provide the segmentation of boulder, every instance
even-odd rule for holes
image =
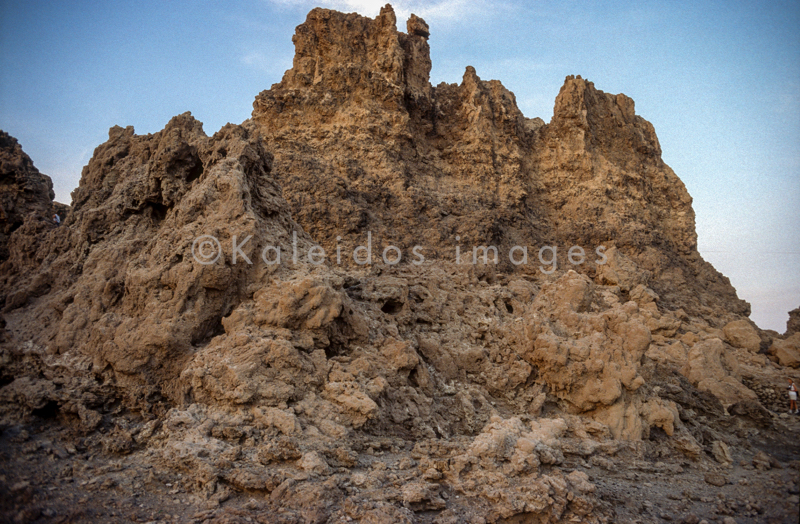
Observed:
[[[781,365],[795,368],[800,367],[800,333],[795,333],[785,339],[781,339],[775,338],[769,350],[769,354],[777,358]]]
[[[733,346],[737,348],[742,348],[754,353],[759,351],[761,340],[756,329],[750,321],[743,319],[741,320],[733,321],[725,325],[723,329],[726,341]]]

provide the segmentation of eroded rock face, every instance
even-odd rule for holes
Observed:
[[[634,112],[634,102],[626,96],[603,93],[581,77],[568,77],[558,96],[552,122],[525,118],[517,107],[515,97],[496,80],[482,81],[473,67],[468,67],[460,84],[429,85],[430,60],[426,25],[415,17],[408,21],[408,34],[396,31],[394,11],[388,5],[375,20],[316,8],[296,30],[294,66],[279,83],[255,97],[252,124],[281,146],[274,150],[276,173],[296,220],[331,253],[340,246],[348,253],[364,242],[369,231],[376,246],[397,245],[408,258],[412,247],[419,244],[425,257],[455,260],[455,246],[497,246],[502,271],[528,272],[539,270],[535,255],[543,245],[558,246],[560,267],[568,267],[567,250],[575,244],[592,253],[598,246],[615,247],[642,270],[638,283],[652,287],[666,303],[712,319],[720,308],[738,315],[749,315],[749,306],[738,298],[727,280],[697,254],[691,198],[680,180],[661,159],[661,149],[652,125]],[[507,253],[514,245],[528,246],[533,262],[514,267]],[[593,256],[574,269],[593,277],[598,267]]]
[[[789,336],[795,333],[800,332],[800,308],[797,308],[789,312],[789,319],[787,323],[786,335]]]
[[[11,249],[17,254],[25,250],[24,239],[41,231],[47,226],[54,226],[52,221],[54,192],[51,178],[38,172],[29,156],[25,154],[17,140],[0,129],[0,264],[9,258]],[[27,230],[20,233],[19,238],[12,240],[11,235],[21,227],[27,220],[28,224]],[[18,243],[18,247],[12,248],[8,245],[13,242]]]
[[[422,522],[437,511],[436,522],[613,522],[618,515],[595,494],[602,487],[583,471],[656,460],[653,471],[676,473],[698,461],[701,470],[738,461],[751,430],[773,431],[773,415],[765,408],[768,388],[785,387],[785,371],[760,352],[762,341],[780,365],[797,365],[796,336],[773,340],[741,316],[749,311],[728,282],[697,254],[691,199],[677,176],[663,163],[656,133],[627,96],[603,93],[581,77],[567,77],[550,123],[523,117],[511,92],[468,67],[460,84],[431,86],[427,23],[412,15],[405,33],[397,32],[394,11],[387,5],[375,19],[315,8],[295,32],[295,63],[280,82],[257,96],[252,120],[207,135],[191,114],[178,115],[155,135],[136,135],[132,128],[113,127],[84,170],[69,215],[59,229],[36,217],[52,209],[52,189],[12,139],[3,135],[3,226],[10,232],[0,274],[0,421],[9,426],[47,415],[106,454],[184,476],[182,488],[217,512],[220,504],[281,516],[284,522]],[[497,246],[498,263],[472,262],[472,246]],[[373,263],[357,265],[350,253],[371,239]],[[399,247],[403,258],[396,266],[381,259],[387,243]],[[516,266],[508,257],[513,246],[528,246],[528,262]],[[556,251],[555,263],[539,260],[544,244]],[[411,255],[414,244],[422,247],[424,262]]]
[[[94,372],[131,387],[133,396],[155,393],[178,400],[183,394],[177,380],[192,354],[225,329],[221,321],[282,267],[232,262],[235,237],[239,256],[258,261],[262,245],[289,246],[293,232],[300,233],[300,246],[309,245],[309,239],[292,221],[278,187],[269,176],[271,159],[259,138],[238,126],[227,126],[210,138],[203,133],[201,124],[188,114],[173,118],[162,132],[145,136],[134,135],[133,128],[111,128],[108,141],[97,149],[73,195],[73,210],[63,226],[45,232],[33,258],[44,261],[38,268],[12,266],[13,257],[7,262],[6,289],[18,290],[6,298],[5,316],[30,337],[30,342],[51,355],[77,351],[92,356]],[[223,251],[219,263],[203,265],[191,253],[204,247],[194,241],[203,234],[216,236]]]

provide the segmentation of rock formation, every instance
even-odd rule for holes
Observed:
[[[4,132],[0,132],[0,262],[7,259],[12,249],[9,245],[11,234],[27,222],[29,228],[37,229],[52,223],[54,191],[50,177],[42,174],[35,168],[31,159],[23,151],[17,140]],[[13,251],[22,252],[25,248],[18,248]]]
[[[800,307],[799,307],[789,312],[789,319],[787,322],[787,328],[785,334],[788,336],[792,335],[795,333],[800,332]]]
[[[545,244],[560,249],[559,266],[568,266],[567,249],[577,245],[592,253],[598,246],[615,247],[639,267],[621,284],[608,270],[603,278],[628,290],[638,284],[651,285],[666,304],[717,321],[716,310],[748,316],[750,306],[738,299],[728,281],[698,255],[691,198],[680,180],[663,161],[653,126],[634,113],[634,102],[624,95],[607,95],[579,77],[568,77],[556,100],[553,120],[549,124],[522,116],[513,94],[496,81],[482,81],[473,67],[467,67],[461,84],[430,85],[429,30],[418,30],[419,18],[409,19],[408,34],[396,32],[394,12],[387,6],[375,20],[315,8],[295,33],[295,64],[278,84],[256,96],[252,121],[267,140],[280,145],[274,149],[276,176],[298,222],[331,254],[340,244],[346,253],[365,243],[368,230],[377,246],[395,245],[407,256],[414,245],[422,245],[424,257],[455,259],[455,246],[497,246],[502,271],[538,272],[535,253]],[[508,252],[516,246],[528,246],[534,261],[522,268],[509,263]],[[593,257],[575,270],[594,276],[596,269]],[[363,45],[350,45],[354,34],[365,34]]]
[[[40,219],[54,209],[52,189],[12,138],[2,135],[4,257],[0,261],[0,305],[4,314],[0,344],[0,439],[4,455],[2,516],[24,521],[65,511],[70,522],[118,518],[156,520],[155,509],[197,521],[330,522],[622,522],[641,515],[674,519],[694,511],[729,515],[733,506],[780,520],[796,506],[797,483],[782,465],[798,458],[800,447],[787,438],[784,392],[793,338],[774,339],[745,319],[750,307],[697,252],[691,197],[663,160],[655,132],[627,96],[605,94],[580,77],[567,77],[550,123],[523,117],[511,92],[468,67],[461,84],[430,86],[429,26],[414,15],[400,33],[390,5],[374,19],[316,8],[296,30],[294,63],[281,82],[256,97],[252,119],[208,135],[189,113],[174,117],[161,132],[144,136],[116,126],[85,168],[62,228]],[[769,506],[735,491],[748,483],[774,486]],[[649,493],[645,504],[625,494],[649,475],[665,486]],[[372,247],[372,263],[361,262],[351,254],[360,245]],[[18,465],[32,461],[42,472],[26,478]],[[30,455],[46,448],[50,463]],[[122,496],[138,502],[105,504]],[[93,503],[76,504],[87,490]],[[55,478],[75,481],[59,489]]]

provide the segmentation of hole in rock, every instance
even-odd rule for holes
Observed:
[[[402,310],[404,303],[395,299],[389,299],[381,308],[382,312],[392,315],[399,313]]]
[[[191,344],[197,346],[201,346],[208,342],[213,338],[224,333],[225,332],[224,327],[221,321],[223,317],[221,314],[220,316],[207,320],[204,325],[200,327],[191,340]]]
[[[418,372],[417,368],[415,368],[410,371],[408,379],[411,386],[415,388],[419,388],[418,376]]]
[[[32,410],[32,414],[37,417],[45,419],[53,419],[58,415],[59,411],[59,406],[56,401],[50,400],[43,407]]]
[[[335,341],[331,341],[331,343],[324,349],[327,359],[331,359],[335,357],[345,355],[347,352],[345,346]]]
[[[510,301],[506,301],[505,304],[506,309],[508,313],[513,314],[514,310],[512,305]]]
[[[169,209],[170,208],[162,203],[151,202],[147,204],[150,209],[153,218],[159,221],[163,221],[164,220]]]
[[[663,441],[668,440],[668,436],[664,430],[658,427],[650,427],[649,440],[654,441]]]
[[[363,298],[362,293],[362,289],[361,284],[357,284],[347,287],[345,287],[345,291],[349,297],[355,300],[362,300]]]
[[[190,170],[187,175],[186,179],[187,183],[191,183],[196,180],[201,176],[203,172],[203,168],[202,164],[198,161]]]

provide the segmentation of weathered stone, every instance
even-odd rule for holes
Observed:
[[[733,461],[730,451],[728,447],[724,442],[717,440],[712,443],[712,453],[717,462],[723,465],[730,466]]]
[[[759,352],[761,340],[756,330],[751,323],[747,320],[742,319],[728,323],[724,326],[723,331],[725,335],[726,341],[735,347],[745,349],[752,352]]]
[[[716,487],[720,487],[724,486],[727,482],[727,478],[720,473],[714,472],[709,472],[704,475],[705,482],[711,485]]]
[[[800,367],[800,333],[795,333],[785,339],[774,339],[769,351],[769,353],[777,358],[781,365],[794,368]]]
[[[787,326],[786,330],[785,335],[789,336],[794,334],[800,331],[800,307],[799,307],[789,312],[789,318],[787,321]]]

